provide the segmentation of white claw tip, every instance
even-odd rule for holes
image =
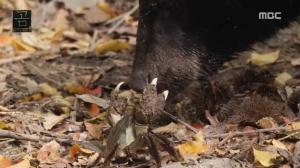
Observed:
[[[158,81],[158,78],[154,78],[151,83],[151,85],[152,85],[156,86]]]
[[[169,92],[170,91],[166,90],[162,93],[164,96],[165,100],[167,100],[169,93]]]
[[[124,82],[120,82],[115,88],[114,90],[117,92],[120,91],[120,87],[124,84]]]

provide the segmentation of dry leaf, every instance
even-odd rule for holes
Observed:
[[[251,64],[259,65],[259,66],[271,64],[277,61],[278,60],[280,51],[277,51],[269,53],[261,54],[254,52],[251,54],[250,59],[248,59],[248,62],[253,63]]]
[[[80,152],[87,155],[91,155],[95,154],[95,151],[94,151],[84,148],[81,147],[80,150]]]
[[[293,133],[297,132],[298,133],[294,136],[297,137],[299,140],[300,138],[300,122],[292,122],[292,123],[288,125],[288,130],[289,132],[287,133]]]
[[[26,0],[15,0],[15,8],[19,10],[28,10],[29,8],[27,2],[26,4]]]
[[[68,29],[69,25],[69,21],[67,20],[67,16],[70,14],[64,9],[59,9],[57,12],[55,17],[51,25],[52,28],[59,29]]]
[[[52,141],[44,145],[43,146],[37,153],[37,160],[39,160],[41,164],[42,163],[54,163],[61,158],[59,151],[61,147],[56,141]]]
[[[100,124],[93,124],[88,122],[84,122],[84,126],[85,124],[86,129],[88,132],[92,137],[92,138],[97,139],[99,139],[101,136],[102,132],[102,128]]]
[[[171,123],[165,126],[159,127],[154,129],[153,132],[154,133],[158,134],[169,133],[174,133],[178,132],[179,129],[183,129],[184,127],[182,125],[176,124],[172,122]]]
[[[185,156],[196,155],[201,154],[207,152],[209,148],[208,145],[201,142],[195,141],[190,141],[188,142],[177,146],[178,149],[180,154],[184,157]]]
[[[278,127],[278,125],[274,119],[270,117],[266,117],[264,118],[263,118],[257,121],[256,124],[261,127],[264,128],[274,128]]]
[[[292,79],[292,77],[289,73],[285,72],[278,74],[275,80],[279,83],[283,85],[285,85],[285,84],[288,80]]]
[[[17,51],[24,51],[35,52],[36,50],[36,49],[28,45],[17,39],[13,39],[13,44],[15,47]]]
[[[12,44],[13,40],[13,37],[12,37],[8,35],[0,35],[0,45],[5,45]]]
[[[52,42],[60,41],[58,40],[63,36],[64,30],[63,28],[57,28],[53,31],[49,31],[45,33],[40,37],[43,39],[50,40]]]
[[[1,121],[0,122],[0,129],[3,129],[8,127],[6,123]]]
[[[84,16],[88,23],[90,24],[94,24],[101,23],[111,18],[111,16],[112,15],[108,14],[102,10],[98,10],[100,9],[97,7],[92,7],[88,10],[85,10],[84,12]]]
[[[69,150],[69,154],[71,158],[74,158],[79,154],[80,150],[80,145],[76,144],[72,145],[72,146]]]
[[[98,3],[97,2],[97,7],[101,10],[106,13],[112,17],[113,17],[117,16],[117,12],[107,3],[103,1],[102,1]]]
[[[236,150],[230,149],[229,152],[231,154],[237,154],[241,152],[242,151],[238,149]]]
[[[282,141],[276,140],[273,139],[272,142],[273,146],[274,146],[281,149],[286,150],[288,150],[284,143],[280,142]]]
[[[270,166],[274,165],[273,160],[274,160],[280,155],[276,154],[272,153],[273,152],[265,151],[258,150],[254,148],[253,149],[253,150],[255,161],[259,162],[262,165],[266,167],[270,167]]]
[[[197,155],[200,154],[207,152],[209,148],[207,144],[206,145],[204,138],[203,133],[204,132],[200,131],[196,134],[195,134],[193,138],[195,139],[194,141],[190,141],[183,144],[177,146],[178,149],[180,154],[183,156]]]
[[[292,65],[295,66],[299,66],[300,64],[300,58],[295,58],[297,59],[292,59],[291,62]]]
[[[76,50],[87,48],[90,46],[90,43],[85,41],[78,41],[74,43],[62,43],[60,46],[61,49],[78,49]]]
[[[34,48],[43,49],[43,50],[47,50],[51,48],[50,45],[47,44],[39,38],[38,38],[36,34],[32,33],[22,33],[21,36],[21,40],[26,44]]]
[[[41,93],[38,93],[28,96],[23,97],[20,101],[23,102],[40,101],[39,100],[43,99],[43,95]]]
[[[99,115],[101,111],[100,110],[100,109],[97,104],[90,104],[89,108],[87,109],[88,111],[88,113],[89,111],[91,115],[94,116],[95,116]]]
[[[227,151],[217,148],[215,148],[215,152],[220,156],[224,156],[227,152]]]
[[[110,51],[117,52],[121,50],[127,50],[131,51],[133,48],[131,45],[124,40],[110,40],[108,41],[97,45],[96,50],[97,53],[99,54],[103,54]]]
[[[12,160],[11,159],[0,155],[0,168],[6,168],[12,165]]]
[[[8,168],[31,168],[31,164],[30,163],[31,157],[26,155],[27,156],[23,157],[23,160],[11,166],[7,167]]]
[[[287,97],[288,98],[292,97],[291,96],[294,92],[293,88],[289,87],[291,86],[286,86],[285,89]]]
[[[87,149],[83,148],[78,144],[74,144],[71,148],[70,146],[69,152],[69,156],[74,159],[79,153],[88,154],[86,155],[91,155],[95,153],[94,151]]]
[[[53,87],[46,83],[41,83],[43,84],[39,84],[39,86],[44,94],[50,96],[60,95],[60,94],[57,90],[57,89]]]
[[[75,96],[85,102],[95,104],[103,108],[104,108],[104,109],[109,107],[109,102],[107,100],[100,98],[97,97],[92,95],[86,94],[82,94],[84,95],[77,95]]]
[[[71,83],[65,83],[64,86],[64,90],[72,94],[81,94],[85,93],[85,88],[82,86],[75,85]]]
[[[123,149],[128,146],[133,142],[135,141],[135,131],[133,125],[131,125],[127,127],[125,131],[126,132],[123,132],[120,136],[119,140],[118,140],[120,147],[120,149]]]
[[[45,121],[43,123],[44,128],[48,130],[52,129],[53,127],[68,117],[67,115],[59,115],[59,116],[52,113],[48,113],[43,116],[43,117]]]

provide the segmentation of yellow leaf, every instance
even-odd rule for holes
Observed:
[[[85,148],[80,148],[80,152],[87,155],[91,155],[95,153],[96,152]]]
[[[64,90],[72,94],[80,94],[84,93],[85,89],[83,86],[73,85],[75,84],[69,83],[65,83],[64,86]]]
[[[98,54],[102,54],[107,52],[112,51],[116,52],[122,50],[130,50],[130,51],[132,50],[132,46],[129,44],[124,40],[112,40],[105,42],[98,45],[97,44],[96,51]]]
[[[51,31],[46,33],[41,36],[43,39],[49,40],[53,42],[58,41],[62,36],[64,32],[64,29],[62,28],[56,28],[55,31]]]
[[[253,149],[253,150],[255,161],[259,162],[262,165],[266,167],[270,167],[270,166],[274,165],[273,160],[277,158],[278,156],[278,154],[275,154],[271,152],[267,151],[261,151],[254,148]]]
[[[278,74],[275,80],[279,83],[283,85],[285,85],[285,84],[288,80],[292,79],[292,77],[289,73],[285,72]]]
[[[32,47],[24,43],[17,39],[15,39],[14,38],[13,43],[15,47],[18,51],[26,51],[33,52],[37,50]]]
[[[46,50],[51,48],[48,44],[41,40],[36,34],[32,33],[23,33],[22,32],[21,37],[22,42],[23,42],[27,45],[36,49],[41,49]]]
[[[201,143],[205,143],[204,136],[202,131],[199,131],[198,133],[193,136],[193,137],[196,141]]]
[[[292,122],[292,123],[288,125],[288,130],[287,134],[296,134],[293,136],[299,139],[300,139],[300,122]]]
[[[276,140],[272,140],[273,147],[274,145],[276,147],[284,150],[288,150],[284,143],[280,142],[282,141]]]
[[[280,51],[276,51],[274,52],[262,54],[256,53],[257,52],[252,53],[249,60],[247,61],[249,62],[256,65],[260,65],[259,66],[271,64],[277,61],[278,60]]]
[[[178,149],[180,154],[183,156],[197,155],[203,153],[207,152],[209,148],[208,145],[197,141],[189,141],[189,142],[177,146]]]
[[[220,156],[224,156],[227,152],[227,151],[217,148],[215,148],[216,153]]]
[[[289,130],[292,131],[299,131],[300,129],[300,122],[294,122],[290,124],[289,125]]]
[[[6,123],[5,123],[1,121],[0,122],[0,129],[2,129],[7,128],[7,127]]]
[[[59,93],[56,88],[53,87],[46,83],[41,83],[43,84],[39,84],[39,86],[44,94],[47,95],[53,96],[54,95],[59,95]]]
[[[37,93],[29,96],[25,96],[19,101],[21,102],[25,102],[38,101],[42,99],[43,99],[43,95],[41,93]]]
[[[97,2],[97,7],[104,12],[112,17],[118,16],[117,15],[117,14],[115,10],[107,3],[103,1],[102,1],[98,3]]]

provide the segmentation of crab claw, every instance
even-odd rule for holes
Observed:
[[[154,78],[151,83],[151,85],[157,86],[158,78]]]
[[[114,90],[115,92],[119,92],[120,91],[120,87],[124,84],[124,82],[120,82],[115,88]]]
[[[162,93],[165,99],[166,100],[167,100],[169,93],[169,92],[170,91],[166,90]]]

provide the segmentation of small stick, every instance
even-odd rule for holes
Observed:
[[[281,141],[289,138],[295,135],[299,134],[299,132],[297,131],[295,132],[290,134],[286,136],[279,139],[277,140]]]
[[[10,63],[21,61],[34,58],[40,57],[44,55],[55,54],[57,53],[57,51],[53,52],[48,51],[50,50],[46,50],[44,51],[38,51],[34,53],[26,53],[26,54],[15,57],[1,59],[0,61],[0,65],[4,65]]]
[[[66,143],[71,144],[73,142],[71,138],[67,139],[69,138],[50,137],[42,136],[40,137],[36,135],[31,135],[19,133],[14,132],[6,130],[0,129],[0,138],[12,138],[18,140],[23,140],[36,142],[41,141],[45,142],[49,142],[53,140],[57,140],[55,141],[62,143]]]
[[[221,146],[225,144],[228,140],[234,137],[234,134],[230,133],[229,134],[229,135],[222,140],[218,145]]]
[[[165,111],[163,111],[163,113],[175,121],[176,121],[182,124],[187,128],[197,134],[199,131],[195,128],[193,127],[189,124],[183,121],[177,117]]]
[[[118,16],[118,20],[116,20],[116,23],[108,30],[108,34],[110,34],[116,30],[124,21],[127,17],[131,15],[139,8],[139,5],[136,1],[136,5],[129,11],[123,14],[119,17]]]
[[[240,131],[233,132],[220,134],[212,135],[206,135],[203,137],[207,139],[210,138],[221,138],[229,136],[233,136],[231,137],[237,136],[249,134],[258,133],[268,132],[277,131],[287,131],[288,129],[288,127],[277,127],[275,128],[259,129],[255,130],[247,131],[242,132]]]
[[[39,141],[39,137],[35,135],[29,135],[20,133],[16,133],[11,131],[0,129],[0,137],[3,138],[11,138],[20,140],[24,140],[37,142]]]

